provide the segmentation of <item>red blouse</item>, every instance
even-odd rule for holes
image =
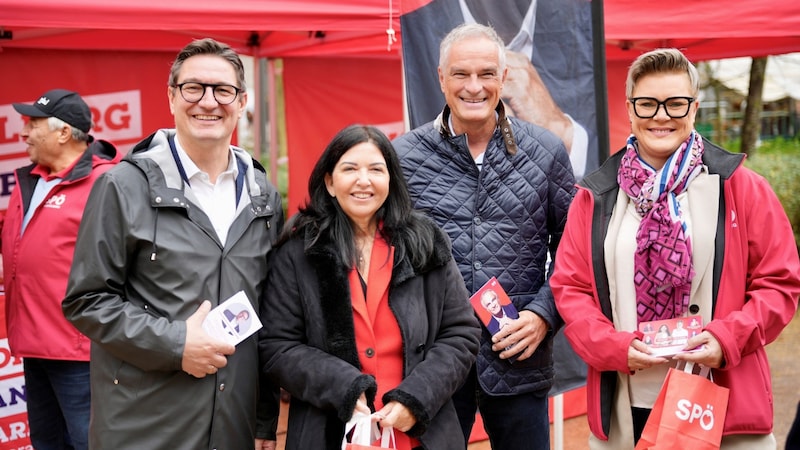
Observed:
[[[355,336],[362,372],[374,376],[377,382],[377,391],[375,406],[378,411],[383,407],[382,397],[388,391],[398,386],[403,381],[403,344],[400,328],[388,302],[389,288],[393,267],[394,248],[389,246],[385,240],[376,235],[373,243],[365,298],[358,272],[355,267],[349,272],[349,279],[355,328]],[[397,450],[409,450],[418,446],[420,442],[395,429],[396,446]]]

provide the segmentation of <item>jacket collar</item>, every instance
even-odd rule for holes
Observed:
[[[497,113],[497,128],[503,136],[503,141],[509,155],[514,156],[518,150],[517,143],[512,130],[511,123],[505,112],[503,101],[500,101],[495,110]],[[449,121],[451,110],[449,106],[445,105],[444,109],[436,118],[434,122],[434,126],[445,139],[450,139],[456,137],[449,128]]]
[[[168,139],[175,137],[175,129],[162,129],[155,132],[137,144],[123,160],[140,168],[146,175],[150,187],[152,207],[165,206],[163,199],[178,199],[173,203],[185,205],[186,201],[184,193],[183,181],[169,147]],[[275,214],[270,203],[269,192],[266,182],[266,171],[260,163],[256,161],[243,149],[232,146],[233,154],[246,165],[245,184],[256,216]],[[256,173],[262,174],[256,177]]]
[[[436,228],[433,251],[415,268],[405,251],[396,251],[395,254],[391,285],[398,285],[419,274],[423,274],[446,264],[453,257],[447,236]],[[331,267],[342,267],[346,269],[342,276],[346,281],[346,270],[349,270],[348,264],[344,262],[327,236],[322,236],[314,242],[311,231],[307,228],[304,234],[304,243],[305,253],[314,264],[319,266],[321,278],[324,275],[334,276],[335,272],[331,272]],[[404,246],[403,242],[389,242],[393,247]]]
[[[69,171],[64,174],[62,180],[68,182],[82,179],[90,175],[94,167],[98,165],[119,162],[121,159],[121,155],[112,143],[102,140],[93,140],[79,157]],[[30,164],[17,172],[28,176],[37,164]]]
[[[624,154],[624,149],[620,149],[606,160],[597,170],[583,178],[577,185],[588,189],[597,195],[601,195],[618,190],[617,176],[621,160]],[[717,174],[724,180],[728,179],[743,162],[745,155],[732,153],[718,146],[703,138],[704,149],[703,162],[711,174]]]
[[[297,232],[303,242],[304,252],[313,268],[320,295],[320,303],[324,321],[328,353],[334,355],[356,367],[360,367],[357,350],[354,340],[355,333],[352,316],[350,285],[348,277],[351,269],[349,264],[344,262],[327,236],[323,236],[314,241],[310,227]],[[418,269],[414,269],[408,257],[400,257],[396,247],[390,286],[395,286],[418,274],[446,264],[452,257],[448,241],[442,231],[436,231],[434,250]],[[389,243],[397,247],[403,243]]]

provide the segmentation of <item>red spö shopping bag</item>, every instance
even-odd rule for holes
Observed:
[[[644,428],[642,435],[634,450],[663,450],[672,449],[719,450],[729,395],[729,389],[718,385],[706,378],[709,368],[703,367],[699,375],[691,373],[692,365],[688,363],[685,370],[671,368],[668,373]]]

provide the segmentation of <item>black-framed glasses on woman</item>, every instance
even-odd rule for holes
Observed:
[[[212,88],[212,94],[215,100],[221,105],[228,105],[235,101],[242,89],[228,84],[213,84],[194,82],[186,82],[175,85],[181,93],[182,98],[189,103],[197,103],[201,101],[205,94],[208,88]]]
[[[696,99],[692,97],[670,97],[662,101],[656,99],[651,97],[635,97],[628,100],[632,102],[634,108],[634,112],[637,117],[645,119],[652,118],[657,114],[660,107],[663,106],[666,113],[672,119],[682,118],[688,115],[691,105]]]

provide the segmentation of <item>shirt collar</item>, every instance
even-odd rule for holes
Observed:
[[[514,136],[510,121],[505,112],[503,101],[500,101],[495,109],[497,122],[495,130],[499,130],[502,135],[507,152],[512,156],[516,155],[518,150],[516,140]],[[439,130],[440,135],[447,139],[455,137],[452,130],[452,126],[451,111],[449,106],[445,105],[443,111],[438,115],[434,121],[434,127]]]
[[[51,181],[55,179],[62,179],[66,177],[73,169],[77,163],[80,157],[78,157],[68,166],[60,171],[55,173],[50,174],[50,169],[40,164],[36,164],[36,166],[31,170],[31,174],[36,175],[42,178],[46,181]]]
[[[197,175],[203,173],[196,165],[186,152],[181,146],[179,138],[176,136],[175,140],[174,140],[177,153],[183,166],[186,177],[190,180]],[[229,147],[228,167],[226,168],[225,172],[232,172],[234,179],[238,176],[239,170],[235,155],[232,149]]]

